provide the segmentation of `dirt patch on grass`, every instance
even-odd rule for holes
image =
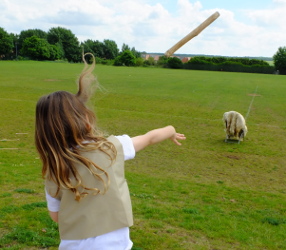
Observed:
[[[240,157],[232,155],[225,155],[225,157],[232,159],[238,160],[242,159]]]

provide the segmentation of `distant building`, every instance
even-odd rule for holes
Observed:
[[[142,58],[145,60],[148,60],[150,56],[149,54],[145,54],[143,56],[142,54]]]
[[[160,56],[161,55],[156,55],[142,54],[142,58],[145,60],[149,60],[147,59],[152,58],[155,60],[153,61],[158,61]]]
[[[155,55],[154,58],[155,61],[158,61],[160,56],[159,55]]]
[[[191,58],[192,57],[185,57],[181,59],[183,63],[187,63]]]

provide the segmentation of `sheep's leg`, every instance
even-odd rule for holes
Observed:
[[[244,136],[244,132],[242,129],[239,133],[239,141],[243,141]]]
[[[229,139],[230,138],[229,131],[229,127],[226,119],[225,121],[225,126],[226,130],[225,128],[226,134],[226,139]]]

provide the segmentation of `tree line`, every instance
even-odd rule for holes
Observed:
[[[127,44],[123,44],[120,51],[115,41],[107,39],[101,41],[89,39],[83,42],[79,42],[78,38],[73,34],[71,30],[61,27],[52,27],[48,32],[38,29],[30,29],[21,31],[20,34],[9,33],[0,27],[0,59],[5,60],[21,60],[25,59],[38,60],[66,60],[69,62],[82,62],[81,58],[82,50],[93,53],[98,63],[109,64],[117,66],[150,66],[165,67],[177,69],[211,70],[220,71],[263,73],[271,74],[275,71],[281,74],[286,74],[286,47],[280,47],[273,57],[274,66],[270,66],[266,61],[256,59],[240,58],[218,57],[212,57],[196,56],[191,58],[187,63],[183,63],[178,57],[169,57],[161,56],[157,62],[152,56],[146,60],[141,57],[141,53],[134,48],[130,48]]]
[[[48,32],[38,29],[30,29],[22,31],[18,34],[9,34],[2,28],[0,28],[0,53],[1,59],[8,60],[20,59],[43,60],[66,60],[69,62],[81,62],[81,58],[82,50],[93,53],[97,57],[108,60],[115,59],[119,54],[119,50],[115,41],[106,39],[102,42],[97,40],[95,41],[89,39],[81,43],[79,41],[77,37],[73,34],[71,30],[61,27],[53,27]],[[133,47],[132,50],[134,55],[138,56],[138,52]],[[123,49],[130,49],[129,46],[124,44]]]

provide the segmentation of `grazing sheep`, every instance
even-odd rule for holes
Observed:
[[[246,135],[248,130],[247,129],[247,128],[244,117],[239,113],[235,111],[228,111],[230,112],[225,112],[223,115],[223,120],[225,124],[226,138],[227,139],[236,139],[240,141],[243,141],[243,139]]]

